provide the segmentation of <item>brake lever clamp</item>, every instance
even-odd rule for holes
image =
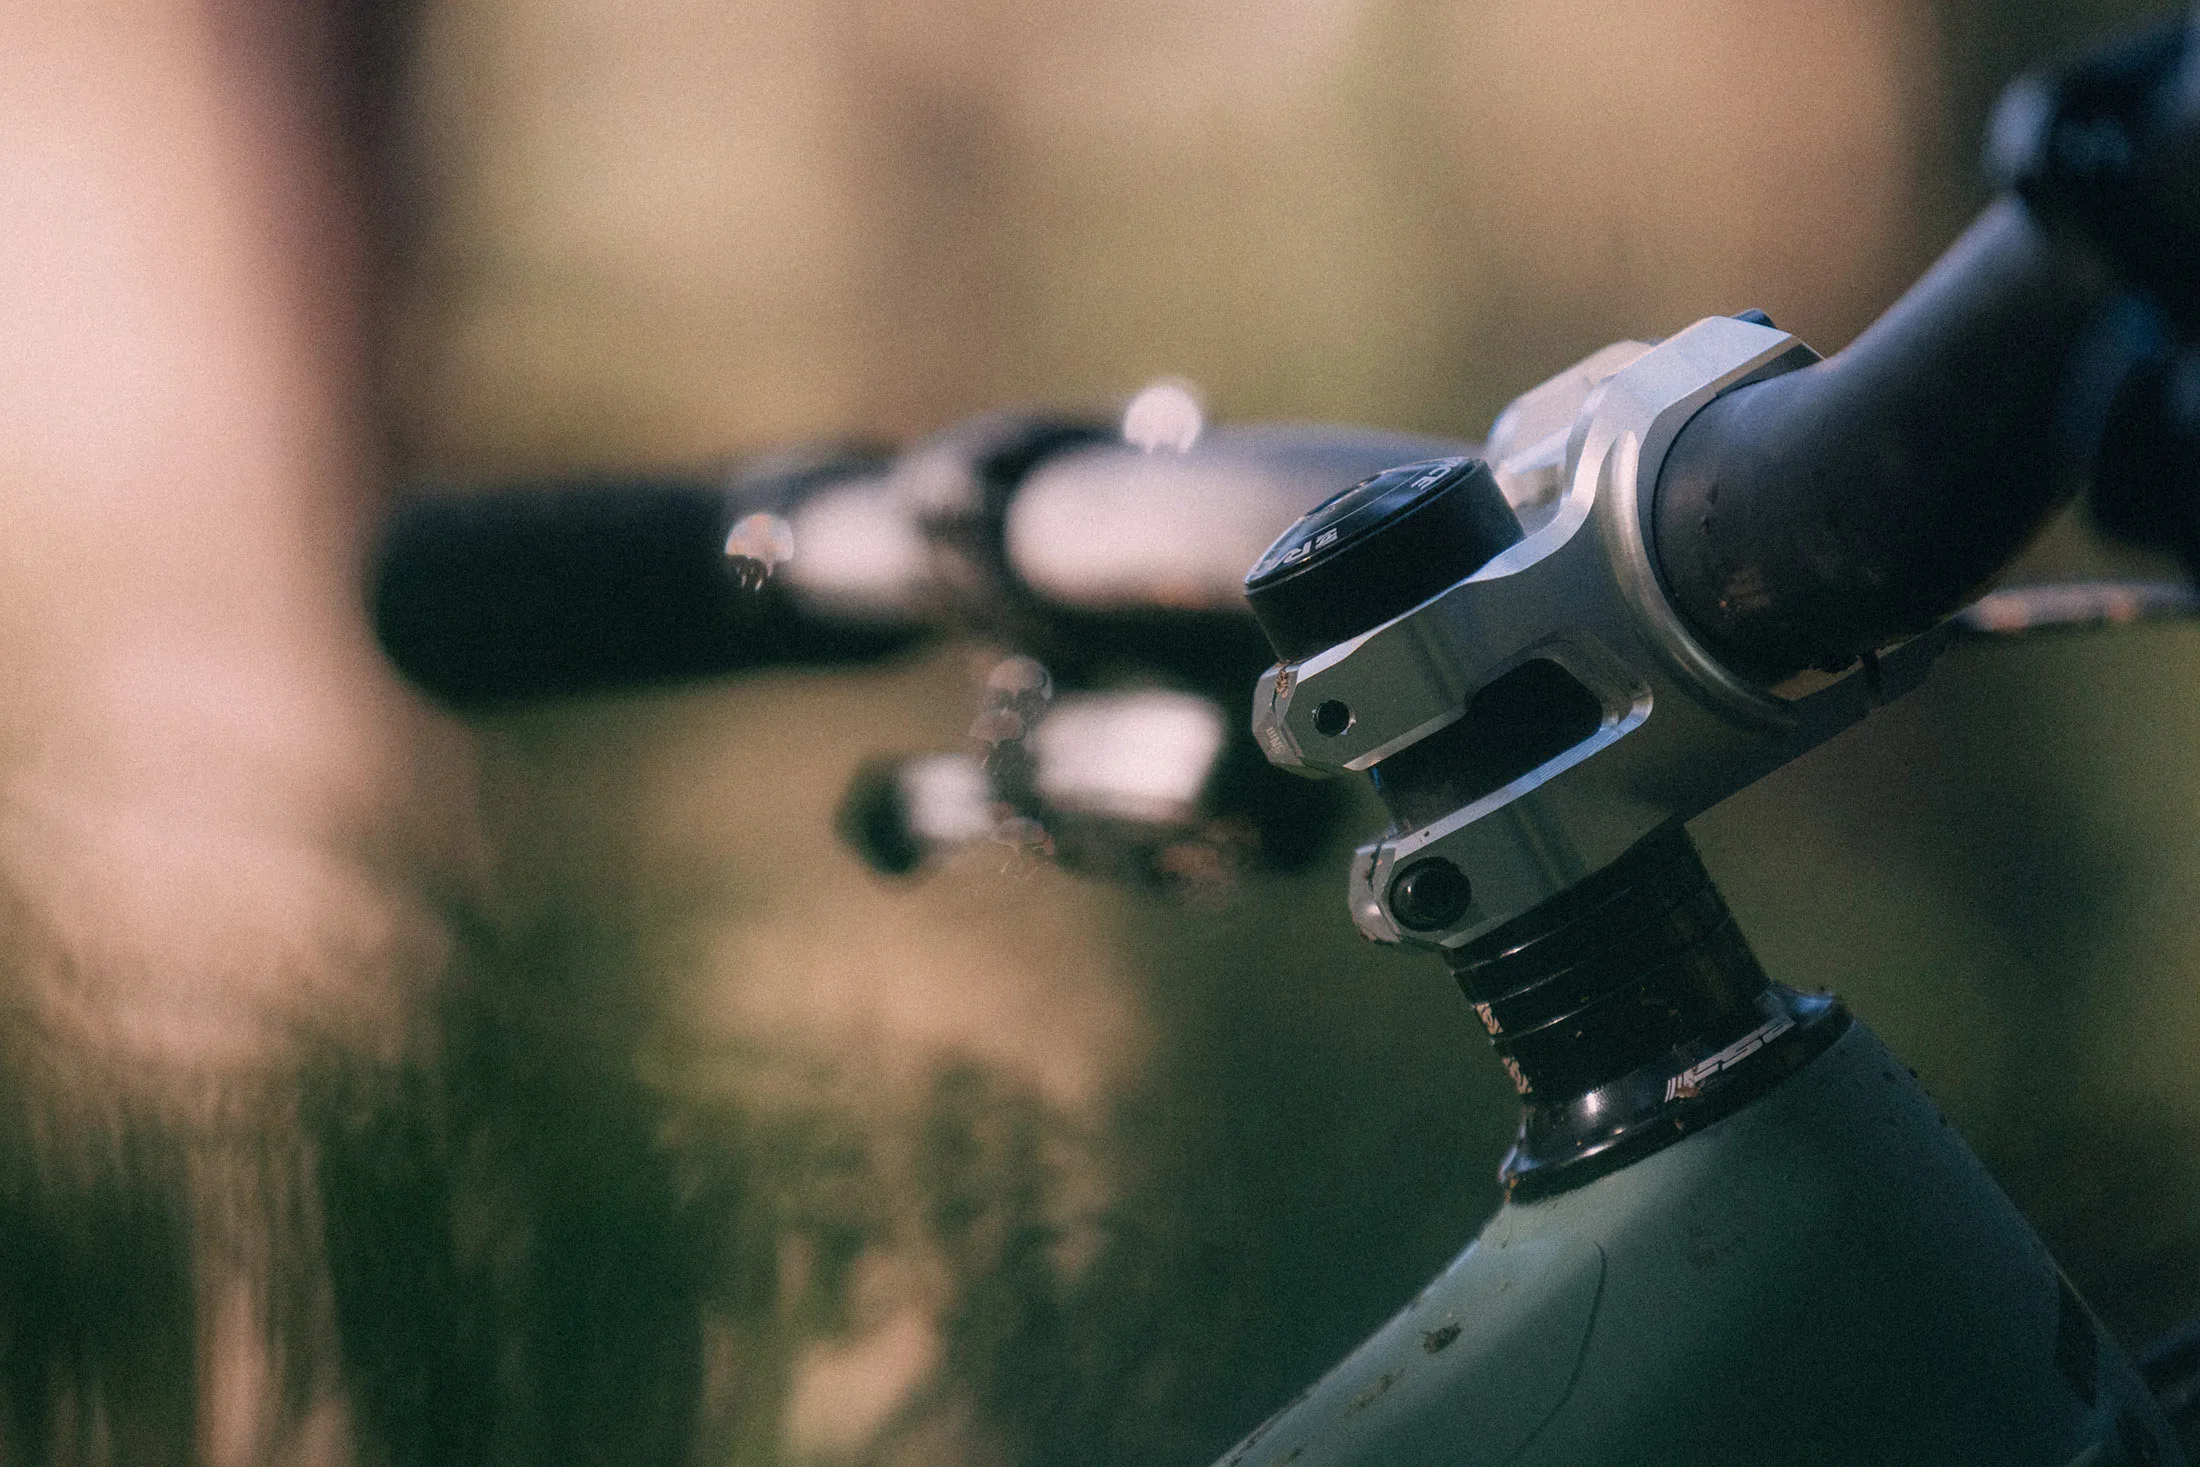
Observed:
[[[1320,505],[1275,543],[1247,579],[1248,600],[1283,660],[1258,680],[1252,730],[1271,763],[1314,777],[1367,771],[1395,817],[1390,832],[1356,852],[1349,879],[1352,916],[1369,939],[1456,951],[1600,872],[1658,829],[1698,814],[1832,736],[1920,679],[1942,641],[1937,633],[1911,639],[1838,678],[1806,677],[1771,690],[1730,671],[1697,640],[1663,593],[1652,555],[1650,505],[1660,461],[1690,415],[1721,393],[1819,360],[1799,339],[1755,319],[1708,317],[1654,347],[1610,347],[1524,396],[1498,420],[1487,451],[1498,472],[1470,459],[1392,470]],[[1444,529],[1431,500],[1473,502],[1482,521],[1502,515],[1511,528]]]

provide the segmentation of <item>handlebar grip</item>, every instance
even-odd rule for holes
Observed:
[[[371,572],[371,615],[379,643],[405,676],[447,703],[467,707],[699,677],[769,662],[846,660],[881,653],[909,639],[909,629],[834,623],[805,614],[766,566],[729,557],[727,537],[747,503],[718,485],[666,478],[566,482],[536,487],[422,496],[400,506],[385,528]]]

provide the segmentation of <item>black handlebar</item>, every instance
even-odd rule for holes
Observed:
[[[569,480],[408,498],[389,519],[370,573],[371,618],[381,645],[405,676],[450,705],[469,708],[795,662],[840,663],[871,658],[955,625],[1040,656],[1073,685],[1103,679],[1125,662],[1205,685],[1234,702],[1266,657],[1236,592],[1242,568],[1277,530],[1338,485],[1404,460],[1460,451],[1456,442],[1365,429],[1278,425],[1215,428],[1185,451],[1146,454],[1093,427],[1004,415],[960,425],[895,457],[862,449],[765,458],[724,476]]]
[[[1912,290],[1848,348],[1813,366],[1728,393],[1699,411],[1675,438],[1659,475],[1653,515],[1656,558],[1670,596],[1711,647],[1736,667],[1772,682],[1813,665],[1835,670],[1900,637],[1925,630],[1972,599],[2080,488],[2093,435],[2072,399],[2072,366],[2115,283],[2089,252],[2053,241],[2020,205],[2008,201],[1991,209]]]
[[[1773,682],[1810,666],[1836,670],[1892,641],[1927,629],[1971,600],[2084,484],[2123,383],[2160,343],[2150,314],[2191,335],[2200,327],[2200,68],[2190,60],[2199,30],[2177,23],[2106,51],[2058,79],[2028,79],[2010,88],[1998,113],[1989,158],[2012,194],[1992,207],[1902,299],[1851,345],[1823,363],[1716,398],[1683,427],[1663,463],[1653,505],[1654,554],[1670,596],[1710,646],[1738,668]],[[2136,313],[2120,301],[2137,290],[2153,304]]]

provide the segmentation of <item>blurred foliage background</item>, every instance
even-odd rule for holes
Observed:
[[[442,0],[424,11],[410,121],[415,194],[386,379],[408,468],[464,479],[707,461],[824,435],[912,436],[994,406],[1105,407],[1164,372],[1191,378],[1219,417],[1347,420],[1477,437],[1507,398],[1603,342],[1754,305],[1830,352],[1901,291],[1984,200],[1973,164],[1985,111],[2006,78],[2161,11],[2085,0],[1274,0]],[[832,841],[830,814],[854,765],[878,749],[962,746],[985,651],[948,646],[872,672],[770,677],[502,715],[479,726],[499,896],[480,933],[478,980],[450,1019],[460,1115],[446,1178],[383,1196],[389,1237],[480,1206],[528,1218],[526,1257],[478,1264],[515,1344],[495,1359],[401,1290],[347,1328],[386,1361],[380,1412],[421,1461],[459,1450],[472,1388],[529,1404],[499,1451],[609,1461],[1195,1464],[1211,1458],[1408,1297],[1493,1207],[1512,1101],[1440,971],[1355,942],[1341,903],[1342,865],[1181,905],[978,856],[910,885],[881,883]],[[1776,977],[1838,989],[1918,1070],[2120,1334],[2137,1341],[2200,1308],[2200,785],[2189,737],[2200,701],[2200,632],[2176,628],[1953,652],[1924,691],[1698,823],[1703,851]],[[414,1144],[375,1122],[330,1143],[385,1178]],[[2114,564],[2071,523],[2034,558],[2043,573]],[[453,1362],[439,1396],[417,1381],[432,1338]]]

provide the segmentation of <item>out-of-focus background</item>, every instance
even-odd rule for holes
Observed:
[[[301,1135],[306,1183],[229,1186],[215,1214],[319,1258],[287,1306],[281,1253],[236,1265],[267,1349],[336,1361],[243,1386],[201,1363],[198,1443],[219,1459],[222,1390],[346,1403],[312,1432],[244,1431],[229,1460],[284,1448],[315,1460],[786,1463],[1204,1463],[1407,1299],[1492,1209],[1513,1100],[1438,968],[1359,944],[1342,909],[1342,861],[1181,902],[1076,880],[1004,850],[889,884],[834,842],[831,813],[857,763],[879,749],[963,748],[990,653],[953,644],[867,671],[762,676],[449,722],[381,693],[371,721],[472,772],[412,797],[460,818],[463,882],[337,801],[300,849],[417,853],[368,864],[444,937],[321,936],[390,957],[261,1091],[167,1145],[253,1152]],[[379,398],[395,470],[458,480],[709,463],[810,438],[914,436],[1001,405],[1105,409],[1164,373],[1196,382],[1216,418],[1340,420],[1478,438],[1505,400],[1598,345],[1753,306],[1830,352],[1897,295],[1984,201],[1974,162],[1985,110],[2007,77],[2161,13],[2158,5],[2027,0],[1166,0],[437,0],[421,8],[398,128],[403,163]],[[1924,691],[1697,823],[1704,854],[1775,977],[1838,989],[1916,1068],[2119,1334],[2136,1342],[2200,1309],[2200,633],[2161,628],[1952,653]],[[217,863],[102,872],[190,907],[227,884]],[[79,1211],[143,1254],[160,1228],[91,1186]],[[219,1355],[221,1293],[180,1284],[181,1337]],[[2036,558],[2046,573],[2109,563],[2071,523]],[[282,944],[253,928],[223,950],[237,967]],[[387,739],[344,767],[363,786],[394,759]],[[121,1156],[133,1131],[86,1121]],[[307,975],[337,959],[283,949]]]

